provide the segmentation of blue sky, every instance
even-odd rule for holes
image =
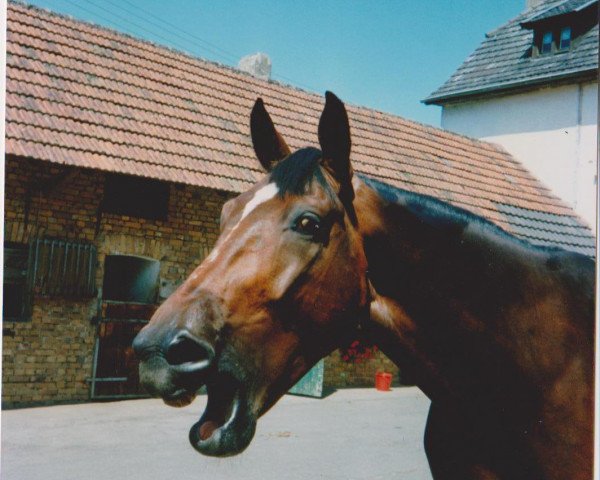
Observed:
[[[269,54],[273,63],[273,78],[284,83],[320,93],[330,89],[348,103],[366,106],[429,124],[439,126],[440,107],[422,105],[420,101],[445,81],[460,64],[481,42],[486,32],[494,29],[521,12],[526,0],[422,0],[418,2],[405,0],[388,1],[384,0],[255,0],[29,0],[34,4],[62,13],[103,25],[210,60],[234,66],[242,56],[260,51]]]

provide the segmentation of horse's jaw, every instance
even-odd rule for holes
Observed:
[[[231,362],[222,357],[218,364],[199,372],[186,372],[187,364],[170,366],[163,356],[156,355],[144,360],[140,364],[140,379],[147,390],[155,396],[161,397],[166,404],[173,407],[183,407],[192,403],[199,389],[205,384],[207,392],[207,405],[199,419],[190,429],[189,440],[195,450],[204,455],[217,456],[230,456],[242,452],[250,443],[254,435],[257,415],[254,413],[252,397],[247,387],[248,381],[241,380],[244,374],[232,367]]]
[[[242,452],[250,443],[254,435],[256,424],[256,416],[252,413],[248,396],[241,383],[227,375],[220,375],[207,383],[208,400],[206,408],[199,420],[191,428],[189,434],[189,440],[194,449],[203,455],[223,457],[235,455]]]

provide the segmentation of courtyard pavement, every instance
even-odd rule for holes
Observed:
[[[239,456],[221,459],[203,457],[189,446],[187,438],[189,428],[203,411],[206,396],[199,396],[192,405],[181,409],[171,408],[154,399],[11,410],[2,412],[1,480],[175,480],[198,479],[300,480],[329,479],[333,480],[378,479],[431,480],[422,441],[429,400],[415,387],[401,387],[386,393],[371,389],[340,390],[321,400],[287,395],[259,421],[255,437],[249,448]]]

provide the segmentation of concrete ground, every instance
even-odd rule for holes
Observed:
[[[5,480],[126,480],[245,479],[253,480],[356,479],[384,479],[425,480],[431,478],[422,445],[423,431],[429,403],[428,399],[416,388],[404,387],[385,392],[368,389],[340,390],[321,400],[287,395],[259,421],[255,438],[249,448],[239,456],[221,459],[203,457],[192,449],[187,440],[188,430],[202,412],[206,398],[200,395],[192,405],[181,409],[171,408],[154,399],[2,411],[2,454],[0,479]]]

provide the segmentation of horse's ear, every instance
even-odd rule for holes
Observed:
[[[352,169],[350,159],[351,141],[349,123],[347,113],[343,102],[335,95],[328,91],[325,93],[326,101],[324,109],[320,119],[318,130],[319,141],[323,155],[323,166],[329,170],[340,184],[341,189],[344,191],[351,190]]]
[[[250,127],[253,146],[256,154],[261,164],[266,171],[270,171],[275,165],[279,161],[291,153],[289,148],[283,138],[277,131],[265,107],[262,99],[258,98],[255,103],[250,116]]]

